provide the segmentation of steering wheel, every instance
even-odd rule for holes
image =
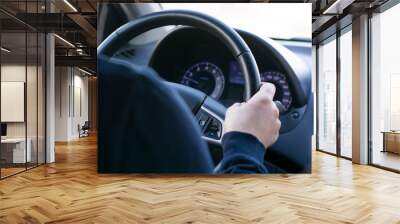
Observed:
[[[235,30],[215,18],[202,13],[185,10],[167,10],[146,15],[135,20],[127,23],[116,30],[103,41],[99,46],[97,50],[98,57],[111,57],[118,52],[119,49],[124,46],[126,42],[139,35],[155,28],[171,25],[183,25],[190,26],[201,29],[210,33],[220,40],[229,50],[236,59],[243,74],[245,82],[244,89],[244,100],[248,100],[253,95],[257,92],[261,84],[259,71],[254,56],[245,42]],[[195,115],[202,132],[203,137],[208,143],[220,144],[223,131],[223,123],[226,109],[223,105],[199,91],[190,87],[175,83],[166,83],[170,86],[177,90],[178,92]]]

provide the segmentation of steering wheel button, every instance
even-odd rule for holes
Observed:
[[[211,118],[210,121],[207,126],[205,130],[205,136],[210,138],[217,139],[217,140],[221,138],[222,130],[222,126],[221,122],[214,118]]]
[[[291,115],[293,119],[298,119],[300,115],[297,111],[294,111]]]

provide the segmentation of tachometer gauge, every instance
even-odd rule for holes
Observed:
[[[283,106],[283,112],[286,112],[290,107],[292,103],[292,97],[291,93],[290,88],[285,75],[281,73],[273,71],[269,71],[261,73],[261,81],[265,82],[269,82],[275,85],[276,89],[276,94],[275,92],[274,100],[277,100],[281,102]]]
[[[219,67],[212,63],[208,62],[201,62],[196,64],[195,64],[188,69],[184,74],[181,81],[182,84],[186,85],[199,90],[212,97],[215,99],[219,99],[223,92],[225,84],[225,79],[224,75],[222,71]]]

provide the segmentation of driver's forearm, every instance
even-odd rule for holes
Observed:
[[[216,171],[218,173],[267,173],[268,171],[263,162],[264,162],[265,150],[263,145],[257,138],[250,134],[238,132],[229,132],[224,135],[222,140],[223,154],[223,158],[219,166]]]

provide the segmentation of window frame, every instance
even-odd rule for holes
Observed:
[[[368,116],[368,131],[367,129],[368,135],[368,165],[379,168],[385,170],[397,173],[400,173],[400,169],[396,169],[386,166],[378,164],[373,162],[373,155],[374,151],[373,142],[373,128],[372,124],[373,120],[373,115],[372,111],[373,103],[373,90],[372,86],[373,72],[372,62],[373,46],[373,37],[372,33],[373,29],[372,24],[372,20],[375,14],[379,14],[383,13],[388,10],[397,5],[400,4],[399,0],[389,0],[373,10],[368,11],[368,29],[367,33],[368,45],[368,67],[367,71],[368,83],[368,112],[367,110]]]
[[[341,109],[340,107],[341,103],[340,91],[341,77],[341,67],[340,62],[341,58],[340,51],[340,37],[348,32],[352,32],[352,23],[350,23],[345,26],[326,38],[319,41],[316,45],[316,87],[317,91],[316,96],[316,151],[326,153],[331,155],[349,160],[353,158],[342,155],[341,144],[341,119],[340,115]],[[323,42],[325,44],[331,41],[336,41],[336,59],[335,64],[336,62],[336,152],[334,153],[325,150],[320,148],[319,135],[320,128],[319,123],[320,116],[319,115],[320,109],[319,94],[320,78],[319,70],[320,66],[318,62],[319,62],[319,56],[320,58],[319,51],[320,46]]]

